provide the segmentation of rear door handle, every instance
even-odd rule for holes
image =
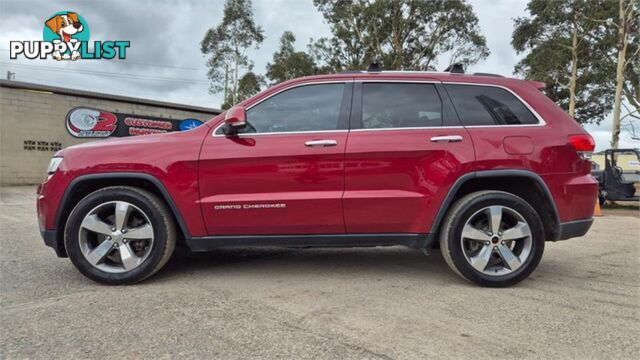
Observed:
[[[446,136],[437,136],[431,137],[430,141],[433,142],[460,142],[463,140],[462,136],[458,135],[448,135]]]
[[[338,141],[334,140],[313,140],[305,142],[305,146],[310,147],[323,147],[336,146]]]

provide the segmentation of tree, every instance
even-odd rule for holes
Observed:
[[[614,26],[617,31],[617,38],[616,45],[617,51],[615,93],[611,147],[617,150],[620,136],[621,123],[624,119],[621,115],[623,96],[623,92],[630,105],[635,107],[635,111],[630,111],[627,115],[637,119],[640,97],[640,91],[638,81],[638,62],[640,62],[640,46],[637,42],[640,40],[638,23],[640,16],[640,10],[635,0],[619,0],[618,7],[618,16],[617,21],[611,21],[607,23]],[[628,81],[625,81],[625,74],[627,75]],[[634,128],[632,122],[630,128]]]
[[[365,68],[374,60],[379,60],[385,69],[434,70],[439,56],[448,55],[449,63],[460,62],[466,65],[472,64],[488,56],[489,52],[485,39],[479,32],[478,20],[471,6],[463,0],[378,0],[373,2],[366,0],[314,0],[315,5],[330,25],[332,37],[319,39],[312,43],[310,51],[315,57],[334,71]]]
[[[252,64],[246,54],[247,50],[253,46],[257,49],[264,39],[262,29],[254,23],[252,5],[250,0],[227,0],[224,7],[224,14],[222,22],[215,28],[208,29],[201,43],[201,51],[205,56],[209,56],[207,62],[208,76],[211,81],[210,93],[219,93],[224,91],[225,100],[230,100],[232,104],[236,104],[238,100],[239,81],[242,71],[250,69]],[[232,83],[229,89],[229,81]]]
[[[280,48],[274,53],[272,63],[268,63],[266,67],[267,69],[266,77],[273,83],[277,83],[288,80],[293,78],[315,74],[317,70],[314,59],[310,55],[303,51],[296,51],[294,47],[296,39],[293,33],[289,31],[285,31],[280,39]]]
[[[532,17],[522,17],[515,20],[515,28],[512,38],[512,45],[518,53],[527,52],[527,56],[515,66],[515,73],[530,79],[546,82],[545,93],[580,123],[599,122],[611,111],[613,100],[612,88],[613,84],[607,53],[610,49],[602,45],[606,30],[599,19],[606,19],[612,16],[614,9],[610,0],[531,0],[527,7]]]
[[[626,131],[631,139],[632,140],[640,141],[640,120],[637,119],[639,118],[628,118],[626,119],[621,121],[621,123],[620,127]]]
[[[256,75],[255,73],[251,71],[247,73],[240,79],[238,87],[238,102],[242,101],[256,94],[261,91],[266,84],[266,82],[263,76]]]
[[[266,82],[263,76],[256,75],[253,71],[248,71],[243,77],[239,79],[238,86],[237,96],[235,102],[229,93],[221,107],[224,110],[228,109],[234,105],[254,95],[262,90],[262,87],[266,85]]]
[[[625,101],[630,105],[628,106],[623,103],[622,104],[627,112],[625,117],[630,116],[637,120],[640,120],[640,58],[638,52],[638,47],[640,47],[640,39],[629,44],[635,44],[636,48],[632,53],[634,55],[628,59],[629,63],[625,73],[625,80],[623,84],[623,92]]]
[[[625,70],[625,80],[623,84],[623,92],[626,102],[631,106],[627,108],[628,115],[640,120],[640,31],[630,31],[632,37],[631,41],[628,41],[628,53],[631,54],[626,61],[628,63]]]

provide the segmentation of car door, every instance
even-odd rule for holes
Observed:
[[[341,201],[344,190],[344,155],[352,91],[352,82],[336,82],[296,85],[286,88],[248,107],[246,114],[247,126],[240,134],[225,137],[220,127],[204,141],[199,162],[200,191],[202,212],[209,235],[333,234],[345,233]]]
[[[473,172],[474,151],[470,136],[458,121],[450,102],[438,81],[406,82],[384,81],[357,82],[355,86],[351,129],[346,149],[345,162],[345,190],[343,206],[347,233],[427,233],[448,191],[456,180],[464,173]]]

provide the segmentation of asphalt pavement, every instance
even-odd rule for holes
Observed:
[[[136,286],[102,286],[83,277],[67,259],[60,259],[44,245],[37,231],[34,187],[0,187],[0,359],[25,358],[296,358],[362,358],[366,359],[485,358],[640,358],[640,217],[611,215],[599,217],[586,237],[548,244],[538,269],[519,285],[504,289],[479,288],[461,279],[450,270],[437,250],[427,257],[420,252],[400,247],[357,249],[244,249],[195,254],[180,249],[159,274]]]

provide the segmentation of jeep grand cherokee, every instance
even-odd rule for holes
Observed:
[[[373,71],[306,77],[281,83],[253,97],[195,129],[184,132],[97,141],[64,149],[52,158],[47,177],[38,190],[38,214],[42,237],[60,258],[68,256],[81,273],[96,281],[109,284],[135,283],[152,275],[166,263],[178,242],[196,251],[243,246],[325,247],[402,245],[417,249],[429,249],[438,243],[448,265],[461,277],[483,286],[508,286],[523,280],[538,266],[546,241],[556,241],[584,235],[591,225],[598,186],[590,174],[594,141],[573,119],[540,92],[541,83],[494,76],[447,73]]]

